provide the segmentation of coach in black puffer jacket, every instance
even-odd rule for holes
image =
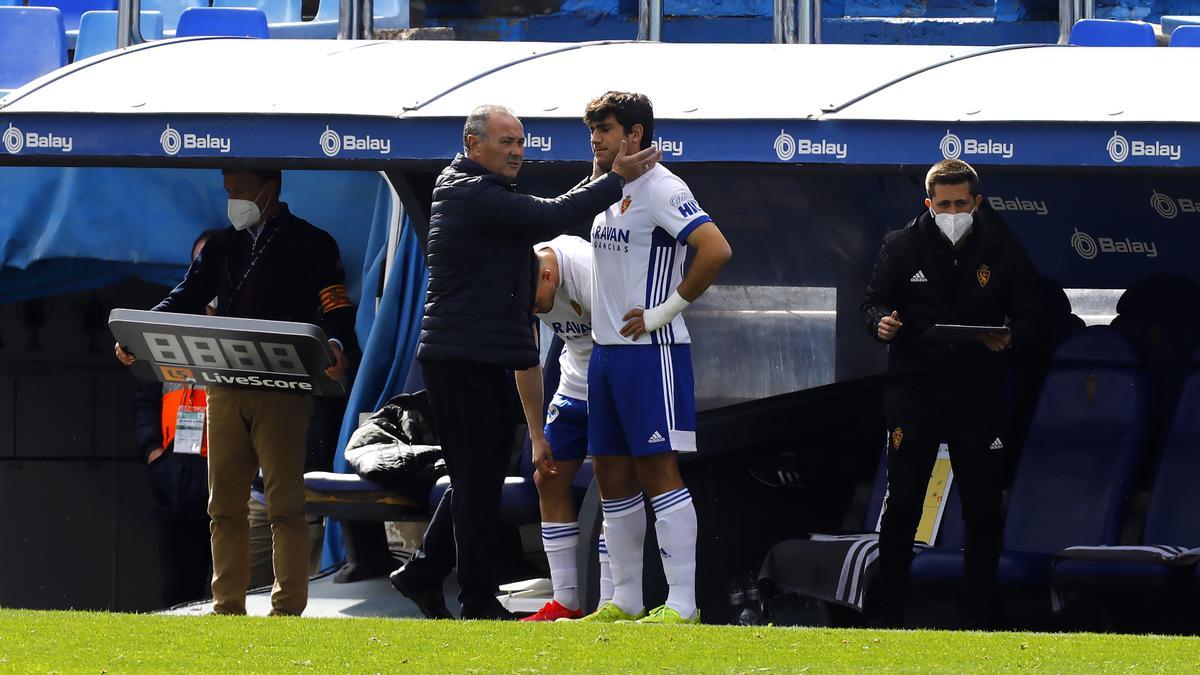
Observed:
[[[595,215],[620,199],[624,180],[612,173],[557,198],[543,199],[517,193],[510,180],[461,155],[439,175],[434,188],[426,259],[430,274],[418,358],[423,361],[466,361],[498,365],[512,369],[528,369],[537,363],[538,351],[531,334],[535,265],[532,247]]]
[[[523,159],[525,135],[520,121],[500,106],[482,106],[471,113],[464,127],[464,152],[438,177],[434,188],[427,248],[429,279],[418,358],[455,492],[452,510],[458,550],[458,570],[464,618],[507,618],[508,614],[495,599],[496,585],[491,569],[499,500],[519,412],[510,370],[531,368],[539,363],[532,316],[535,270],[532,246],[598,214],[620,199],[625,181],[638,178],[661,156],[652,148],[628,157],[620,153],[612,172],[551,200],[516,193],[513,184]],[[441,579],[420,570],[419,560],[392,576],[397,588],[423,588],[440,595]]]

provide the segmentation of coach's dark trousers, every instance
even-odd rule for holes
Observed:
[[[448,465],[453,489],[451,508],[457,556],[457,576],[461,589],[460,598],[466,614],[496,606],[497,585],[491,562],[495,555],[501,492],[510,457],[515,429],[512,407],[513,379],[503,367],[484,364],[455,361],[421,361],[421,369],[432,410],[437,433]]]
[[[941,441],[947,442],[954,474],[953,487],[961,498],[965,526],[964,575],[967,597],[967,608],[972,621],[986,621],[993,610],[996,571],[1002,543],[1002,491],[1006,466],[1004,449],[996,443],[999,431],[999,400],[973,400],[948,392],[932,394],[890,387],[885,399],[885,417],[888,429],[888,451],[887,464],[888,494],[880,532],[880,612],[892,614],[898,621],[907,597],[913,540],[920,521],[929,479]]]

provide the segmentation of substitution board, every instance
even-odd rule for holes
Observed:
[[[221,386],[263,391],[277,391],[336,396],[345,394],[345,381],[330,379],[324,372],[335,360],[323,329],[311,324],[123,309],[115,309],[110,313],[109,327],[117,341],[137,358],[133,366],[137,376],[143,379],[177,383],[189,382],[205,386]]]

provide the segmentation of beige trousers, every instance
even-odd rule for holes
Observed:
[[[245,614],[245,595],[250,579],[250,543],[247,499],[250,485],[261,465],[273,541],[273,563],[275,580],[271,597],[273,614],[301,615],[307,603],[309,555],[308,526],[305,515],[303,477],[307,428],[312,411],[312,399],[305,395],[213,387],[208,390],[209,506],[213,568],[212,590],[216,614]]]

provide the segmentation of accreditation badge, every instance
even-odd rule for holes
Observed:
[[[200,455],[204,455],[204,437],[206,408],[187,405],[181,405],[178,410],[176,418],[176,426],[173,444],[173,451],[177,453]]]

